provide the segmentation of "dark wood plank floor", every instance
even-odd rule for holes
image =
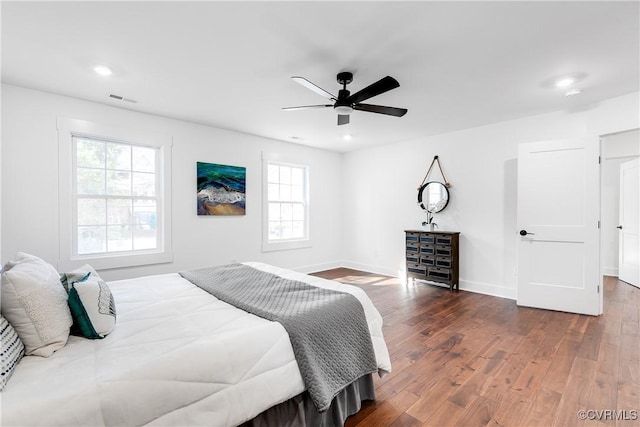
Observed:
[[[377,401],[366,403],[361,411],[347,420],[347,427],[383,426],[640,426],[640,289],[610,277],[605,279],[604,291],[605,313],[596,317],[517,307],[515,301],[462,291],[458,292],[422,283],[405,285],[399,279],[344,269],[334,269],[315,275],[359,286],[365,290],[383,316],[385,338],[390,351],[393,372],[382,379],[376,378]],[[580,420],[580,410],[591,410],[587,414],[588,420]]]

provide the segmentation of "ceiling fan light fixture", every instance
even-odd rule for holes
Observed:
[[[334,109],[339,115],[348,115],[352,113],[353,112],[353,108],[350,106],[335,106]]]

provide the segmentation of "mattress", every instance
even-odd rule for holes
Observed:
[[[109,282],[109,286],[115,298],[118,318],[115,330],[103,340],[89,340],[72,336],[67,345],[48,358],[28,356],[21,361],[1,396],[2,425],[62,425],[66,426],[181,425],[234,426],[253,418],[265,410],[302,393],[304,386],[287,333],[281,325],[252,315],[219,300],[185,280],[176,273]],[[259,263],[245,264],[291,279],[352,294],[362,303],[371,335],[380,375],[391,370],[389,355],[382,334],[382,318],[365,293],[359,288]]]

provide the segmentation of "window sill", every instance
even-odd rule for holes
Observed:
[[[262,244],[262,252],[268,252],[279,251],[306,248],[312,247],[312,241],[308,239],[302,239],[298,240],[291,240],[275,242],[268,242]]]
[[[57,268],[61,271],[66,271],[74,269],[84,264],[90,264],[95,270],[102,270],[131,267],[156,264],[169,263],[173,261],[173,253],[169,252],[152,252],[148,253],[138,253],[123,255],[124,254],[112,255],[103,255],[105,254],[96,255],[76,256],[69,259],[60,260]]]

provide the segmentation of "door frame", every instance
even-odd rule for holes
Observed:
[[[600,280],[600,291],[599,295],[600,303],[600,313],[604,313],[604,291],[603,287],[604,281],[602,258],[602,231],[604,227],[610,227],[618,224],[603,224],[602,217],[603,181],[602,170],[603,162],[607,161],[604,155],[604,148],[607,143],[606,138],[623,133],[640,130],[640,128],[632,128],[628,129],[605,133],[599,135],[599,153],[600,157],[599,172],[599,181],[598,196],[600,208],[600,226],[598,232],[599,237],[598,252],[599,265],[598,265]],[[630,155],[632,156],[622,156],[618,158],[625,158],[632,160],[638,156]],[[640,140],[638,144],[640,152]]]

